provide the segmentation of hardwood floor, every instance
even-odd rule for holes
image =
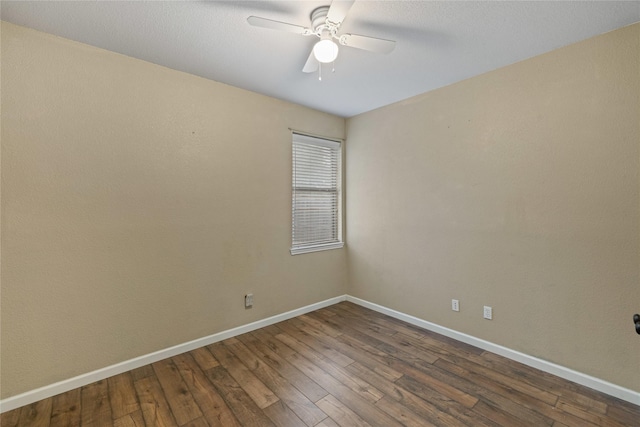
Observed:
[[[416,327],[350,303],[345,302],[171,358],[2,414],[2,427],[23,426],[224,426],[381,426],[640,426],[640,407],[625,402],[482,350]]]

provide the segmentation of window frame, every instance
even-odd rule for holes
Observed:
[[[292,131],[292,143],[291,147],[292,159],[291,186],[292,184],[291,207],[291,244],[290,251],[291,255],[295,255],[342,248],[344,247],[343,230],[343,190],[342,192],[344,145],[344,141],[340,139],[331,138],[303,133],[296,131]],[[296,154],[295,147],[296,143],[315,145],[322,146],[338,145],[337,154],[337,163],[335,171],[336,175],[336,187],[335,191],[337,200],[337,213],[335,214],[336,228],[335,241],[325,242],[311,242],[303,244],[294,244],[294,236],[296,224],[296,189],[301,187],[296,185]],[[309,191],[309,187],[303,187],[305,191]]]

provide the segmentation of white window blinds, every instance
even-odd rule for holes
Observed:
[[[340,142],[307,136],[293,133],[293,180],[292,203],[292,244],[291,253],[295,254],[327,249],[342,247],[340,232],[341,206],[340,192],[341,148]]]

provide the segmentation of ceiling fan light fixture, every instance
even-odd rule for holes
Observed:
[[[321,63],[329,63],[334,62],[338,55],[338,45],[334,41],[329,38],[325,38],[316,43],[313,49],[314,57]]]

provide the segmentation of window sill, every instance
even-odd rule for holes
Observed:
[[[343,248],[345,242],[337,242],[333,243],[318,245],[292,248],[290,249],[291,255],[295,255],[314,252]]]

